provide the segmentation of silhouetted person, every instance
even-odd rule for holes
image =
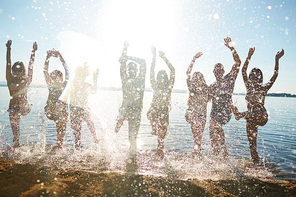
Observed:
[[[151,86],[153,90],[153,99],[149,110],[147,116],[151,124],[152,128],[152,135],[158,135],[157,155],[162,159],[164,156],[163,147],[164,149],[164,141],[169,123],[169,113],[171,109],[171,95],[174,84],[175,78],[175,70],[171,63],[167,59],[164,52],[159,51],[159,55],[166,63],[170,70],[170,79],[165,70],[160,70],[155,79],[155,69],[156,55],[156,51],[155,47],[152,47],[153,58],[152,60],[150,74],[150,80]]]
[[[228,155],[226,147],[225,139],[225,135],[222,126],[229,122],[231,118],[231,110],[228,104],[232,103],[232,96],[236,79],[238,74],[241,62],[239,56],[234,48],[230,38],[224,38],[225,44],[231,51],[235,62],[231,70],[228,74],[224,76],[225,71],[223,66],[221,63],[217,63],[214,68],[213,72],[215,76],[216,81],[210,85],[210,94],[212,101],[212,106],[210,116],[210,124],[209,128],[210,132],[211,144],[214,155],[219,156],[219,153],[225,159],[227,159]]]
[[[19,140],[20,136],[20,121],[21,115],[24,116],[28,114],[31,110],[31,105],[27,99],[27,93],[30,83],[31,85],[33,74],[33,66],[35,58],[35,52],[38,47],[36,42],[34,42],[28,67],[28,75],[26,72],[26,68],[23,62],[18,61],[14,63],[11,68],[11,49],[12,41],[8,40],[6,44],[7,49],[7,53],[6,60],[7,61],[6,68],[6,77],[8,89],[9,89],[10,97],[9,109],[8,109],[11,127],[13,132],[13,147],[16,148],[20,146]]]
[[[279,65],[279,60],[284,54],[284,50],[278,51],[275,57],[275,64],[273,76],[271,78],[267,83],[263,84],[263,75],[262,71],[258,68],[254,68],[250,71],[249,78],[246,73],[248,66],[249,62],[255,50],[255,47],[249,49],[248,57],[245,62],[242,69],[242,74],[246,89],[247,92],[245,98],[247,105],[248,111],[239,113],[237,107],[233,106],[231,107],[237,121],[241,118],[246,119],[246,130],[250,148],[250,152],[253,163],[258,164],[259,162],[259,158],[257,150],[257,140],[258,126],[263,126],[267,123],[268,119],[268,114],[264,106],[265,102],[265,98],[269,89],[271,88],[275,81],[278,75]]]
[[[187,85],[189,92],[189,96],[187,104],[188,108],[185,115],[186,121],[191,124],[191,129],[193,136],[194,150],[194,154],[200,156],[201,146],[201,142],[204,130],[206,123],[207,108],[207,104],[210,98],[209,95],[209,88],[204,78],[203,74],[197,71],[192,74],[191,77],[191,72],[196,59],[202,56],[202,52],[198,52],[193,58],[190,64],[186,73],[187,77]]]
[[[84,63],[84,66],[80,66],[76,68],[75,72],[75,76],[73,80],[70,85],[70,96],[69,100],[70,104],[70,115],[71,127],[75,137],[75,148],[81,148],[81,129],[83,119],[86,123],[93,136],[95,144],[99,142],[99,141],[96,135],[95,126],[91,118],[90,109],[89,109],[87,100],[90,92],[95,94],[97,89],[97,81],[99,70],[97,69],[93,74],[93,85],[89,84],[90,83],[85,82],[86,77],[90,75],[89,69],[88,68],[87,63]]]
[[[122,104],[119,110],[119,116],[118,114],[115,130],[116,134],[118,132],[123,124],[124,120],[128,120],[128,126],[130,147],[130,151],[135,154],[137,146],[136,143],[137,135],[139,130],[141,118],[141,114],[143,106],[143,98],[145,87],[146,64],[145,60],[135,57],[127,56],[127,48],[129,45],[129,43],[125,41],[123,52],[121,57],[119,61],[121,65],[120,68],[120,74],[122,83],[122,87],[123,97]],[[138,74],[137,64],[140,64],[140,70]],[[127,64],[128,60],[130,62]]]
[[[55,122],[57,131],[57,141],[55,147],[61,148],[63,144],[64,138],[66,131],[66,127],[68,120],[68,107],[67,103],[60,100],[59,99],[65,88],[68,81],[68,68],[66,63],[59,51],[53,50],[47,51],[47,56],[44,65],[44,75],[47,85],[49,92],[48,99],[46,105],[44,109],[46,115],[49,120],[53,120]],[[65,72],[65,81],[63,77],[63,73],[59,70],[55,70],[50,73],[48,71],[50,57],[55,57],[60,59],[64,68]]]

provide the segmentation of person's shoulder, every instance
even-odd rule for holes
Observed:
[[[217,81],[216,80],[210,84],[209,87],[210,88],[212,88],[216,83],[217,85]]]

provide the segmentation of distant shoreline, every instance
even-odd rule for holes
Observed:
[[[295,94],[285,93],[268,93],[267,96],[270,97],[296,97],[296,95]],[[103,90],[117,91],[121,91],[122,89],[119,87],[98,87],[98,89]],[[187,93],[188,91],[189,90],[177,89],[173,89],[173,92],[176,93]],[[31,87],[38,88],[46,88],[46,86],[44,85],[32,84]],[[6,82],[0,82],[0,87],[7,87],[7,86]],[[150,88],[146,88],[145,91],[148,92],[152,92],[152,89]],[[233,95],[245,95],[245,93],[233,93]]]

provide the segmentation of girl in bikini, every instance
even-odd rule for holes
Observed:
[[[157,155],[161,158],[165,157],[163,151],[164,145],[164,139],[166,135],[168,124],[169,126],[169,114],[171,107],[170,103],[171,99],[171,95],[174,84],[175,78],[175,70],[171,63],[166,59],[164,52],[159,51],[159,55],[166,63],[170,70],[170,79],[165,70],[159,71],[155,80],[155,71],[156,51],[155,47],[152,47],[153,58],[152,61],[150,73],[150,80],[153,91],[153,98],[150,109],[147,113],[147,116],[151,124],[152,128],[152,135],[158,135],[158,140]]]
[[[20,145],[19,141],[20,135],[20,117],[28,114],[31,110],[31,105],[27,99],[27,93],[29,86],[32,81],[33,71],[33,67],[35,56],[35,52],[38,47],[36,42],[34,42],[32,50],[29,64],[28,69],[28,74],[26,73],[26,69],[24,63],[19,61],[14,63],[11,67],[11,50],[12,40],[8,40],[6,44],[7,49],[6,64],[6,77],[8,89],[9,89],[10,97],[9,109],[8,109],[11,127],[13,132],[13,147],[17,149]]]
[[[263,84],[263,76],[262,71],[258,68],[254,68],[250,71],[249,78],[246,73],[248,66],[249,62],[255,50],[255,47],[249,49],[248,57],[247,58],[242,69],[242,74],[245,85],[247,91],[245,99],[247,103],[247,107],[248,111],[244,112],[239,112],[236,106],[230,106],[235,116],[236,120],[242,118],[246,119],[246,130],[249,143],[251,157],[254,164],[259,164],[259,158],[257,150],[257,138],[258,126],[263,126],[267,123],[268,119],[268,114],[264,106],[266,96],[268,91],[274,83],[278,75],[279,65],[279,59],[285,54],[283,49],[276,54],[275,59],[275,64],[273,76],[271,78],[267,83]]]
[[[187,84],[189,92],[189,96],[187,104],[188,108],[185,115],[186,121],[191,124],[191,129],[193,136],[194,150],[193,154],[200,156],[201,147],[201,143],[202,137],[206,122],[207,107],[207,103],[210,98],[209,93],[209,89],[207,84],[202,73],[195,71],[192,76],[190,75],[191,71],[196,59],[198,59],[202,54],[202,52],[198,52],[193,58],[190,64],[186,73],[187,75]]]
[[[68,69],[67,65],[59,51],[54,50],[47,51],[47,55],[44,66],[44,75],[47,85],[49,92],[47,103],[45,107],[45,113],[48,119],[55,121],[57,132],[57,142],[55,147],[62,148],[63,143],[66,130],[66,126],[68,119],[68,108],[67,104],[59,99],[60,95],[62,94],[65,87],[68,81]],[[55,70],[50,73],[48,72],[49,62],[50,57],[55,57],[59,58],[62,63],[65,70],[65,80],[63,80],[63,74],[60,70]]]

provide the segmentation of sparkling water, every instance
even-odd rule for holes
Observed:
[[[56,142],[56,132],[55,123],[47,119],[44,113],[44,107],[49,93],[46,87],[30,87],[28,94],[29,101],[33,104],[31,112],[26,116],[21,118],[21,132],[20,141],[21,147],[12,154],[10,150],[12,143],[12,131],[10,127],[8,114],[9,94],[7,87],[0,87],[1,98],[0,103],[0,145],[2,156],[13,157],[21,163],[41,163],[59,168],[67,168],[99,172],[115,171],[120,172],[130,172],[142,174],[183,179],[238,179],[248,177],[295,179],[296,161],[295,125],[296,115],[296,98],[266,97],[266,108],[269,113],[269,122],[263,127],[259,127],[258,132],[257,147],[262,166],[253,166],[250,160],[249,145],[246,134],[246,120],[236,121],[233,116],[229,123],[222,127],[225,132],[227,148],[230,158],[228,162],[217,160],[212,156],[209,135],[209,114],[211,107],[211,103],[208,104],[207,124],[202,139],[202,158],[198,159],[193,156],[193,141],[190,126],[186,121],[184,116],[187,108],[188,93],[181,93],[173,92],[172,97],[172,109],[170,113],[170,123],[165,140],[165,160],[160,160],[155,157],[157,142],[157,137],[150,134],[151,126],[146,116],[152,97],[152,92],[146,91],[144,95],[144,104],[140,129],[137,140],[137,158],[130,157],[128,153],[129,144],[127,123],[126,121],[118,134],[114,132],[116,119],[122,100],[122,92],[99,89],[95,95],[89,95],[89,106],[100,142],[98,145],[94,144],[93,137],[84,121],[82,127],[82,150],[76,151],[74,147],[74,136],[68,122],[63,150],[52,152],[51,148]],[[233,101],[240,111],[246,110],[246,104],[243,95],[233,95]]]

